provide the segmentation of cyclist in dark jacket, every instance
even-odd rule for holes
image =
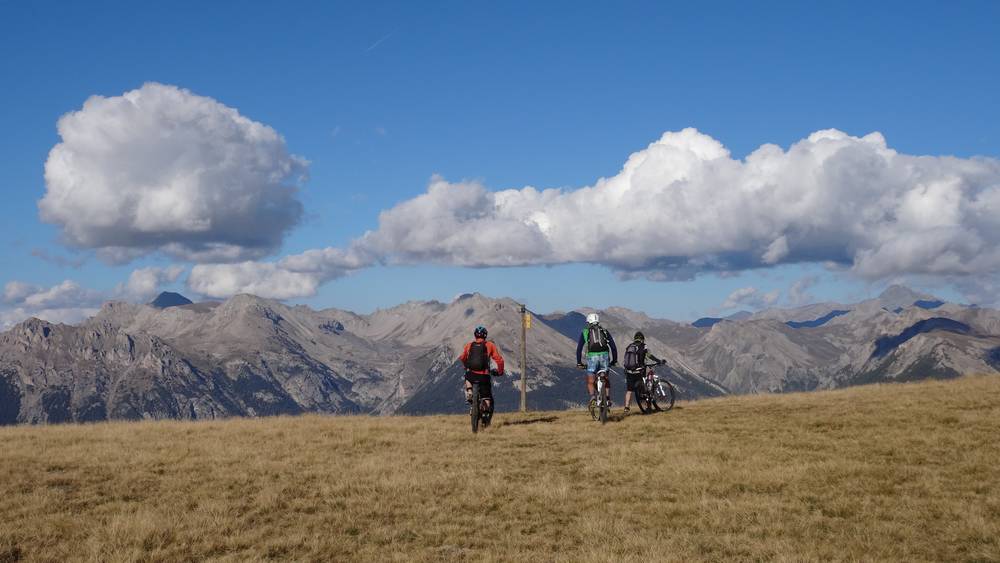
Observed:
[[[624,411],[627,415],[630,411],[630,405],[633,394],[642,383],[642,381],[646,374],[646,362],[648,357],[653,362],[659,364],[665,363],[663,360],[659,359],[647,350],[644,341],[644,335],[641,331],[637,331],[634,336],[633,343],[637,348],[636,367],[629,369],[625,369],[626,387]],[[629,358],[627,351],[625,367],[629,368],[628,362]]]

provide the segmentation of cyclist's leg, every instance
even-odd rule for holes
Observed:
[[[626,389],[624,403],[624,408],[629,409],[633,393],[636,389],[636,385],[639,375],[626,372],[625,374],[626,382]]]
[[[598,356],[587,356],[587,371],[586,380],[588,393],[589,397],[594,398],[596,395],[596,374],[598,370],[599,364]]]
[[[610,400],[611,390],[609,373],[610,363],[610,358],[608,354],[605,353],[594,356],[595,360],[596,372],[604,372],[605,376],[605,387],[606,395]]]
[[[466,371],[464,382],[464,388],[465,398],[467,403],[471,404],[472,400],[472,384],[470,380],[470,372]]]

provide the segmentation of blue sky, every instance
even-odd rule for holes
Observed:
[[[139,7],[131,3],[0,2],[0,124],[0,189],[4,194],[0,285],[15,281],[45,289],[68,279],[105,296],[138,268],[194,265],[156,251],[115,266],[96,257],[93,249],[67,244],[61,226],[40,221],[38,203],[46,193],[45,166],[48,153],[61,140],[55,125],[62,114],[80,110],[90,95],[118,96],[152,82],[176,86],[216,101],[280,133],[290,153],[309,160],[308,177],[297,194],[304,214],[265,261],[324,247],[346,247],[366,231],[379,229],[379,213],[426,193],[433,174],[454,182],[472,179],[494,191],[529,186],[574,190],[618,174],[627,159],[668,132],[693,127],[722,144],[739,160],[767,142],[786,149],[818,130],[835,128],[857,138],[878,130],[893,150],[909,155],[1000,157],[1000,41],[996,33],[1000,4],[992,2],[839,3],[822,7],[803,3],[626,3],[622,4],[445,2],[439,3],[177,3]],[[707,270],[686,281],[621,280],[619,266],[574,259],[546,266],[471,267],[408,258],[395,265],[367,267],[320,284],[316,293],[290,300],[366,311],[412,299],[447,299],[466,290],[517,297],[539,311],[617,304],[680,320],[718,312],[732,291],[750,286],[787,304],[791,285],[808,276],[812,298],[848,300],[875,294],[888,283],[902,280],[957,300],[969,300],[950,272],[901,269],[873,276],[798,260],[718,272]],[[992,280],[996,272],[989,263],[961,279]],[[186,272],[165,286],[189,292]],[[602,216],[596,209],[579,219],[581,227]]]

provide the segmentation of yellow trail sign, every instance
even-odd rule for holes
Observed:
[[[531,315],[526,313],[523,318],[523,322],[524,326],[527,330],[531,328]]]

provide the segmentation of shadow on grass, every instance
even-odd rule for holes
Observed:
[[[12,547],[0,549],[0,563],[16,562],[21,560],[23,554],[21,550],[17,545]]]
[[[654,410],[648,413],[643,413],[637,409],[632,411],[632,415],[643,416],[650,416],[659,414],[664,415],[677,410],[683,410],[684,407],[679,406],[675,406],[669,409],[664,409]]]
[[[501,422],[496,426],[526,425],[530,424],[555,422],[559,418],[556,416],[545,416],[541,417],[517,420],[506,420]]]
[[[630,417],[642,417],[658,415],[665,415],[671,411],[683,408],[676,406],[669,410],[659,410],[644,414],[637,410],[631,411],[631,413],[627,415],[623,413],[613,413],[608,417],[608,422],[621,422]]]
[[[630,416],[636,416],[634,415],[626,415],[622,413],[610,413],[607,419],[607,423],[615,423],[622,422]],[[599,420],[591,415],[591,419],[595,422],[599,422]]]

